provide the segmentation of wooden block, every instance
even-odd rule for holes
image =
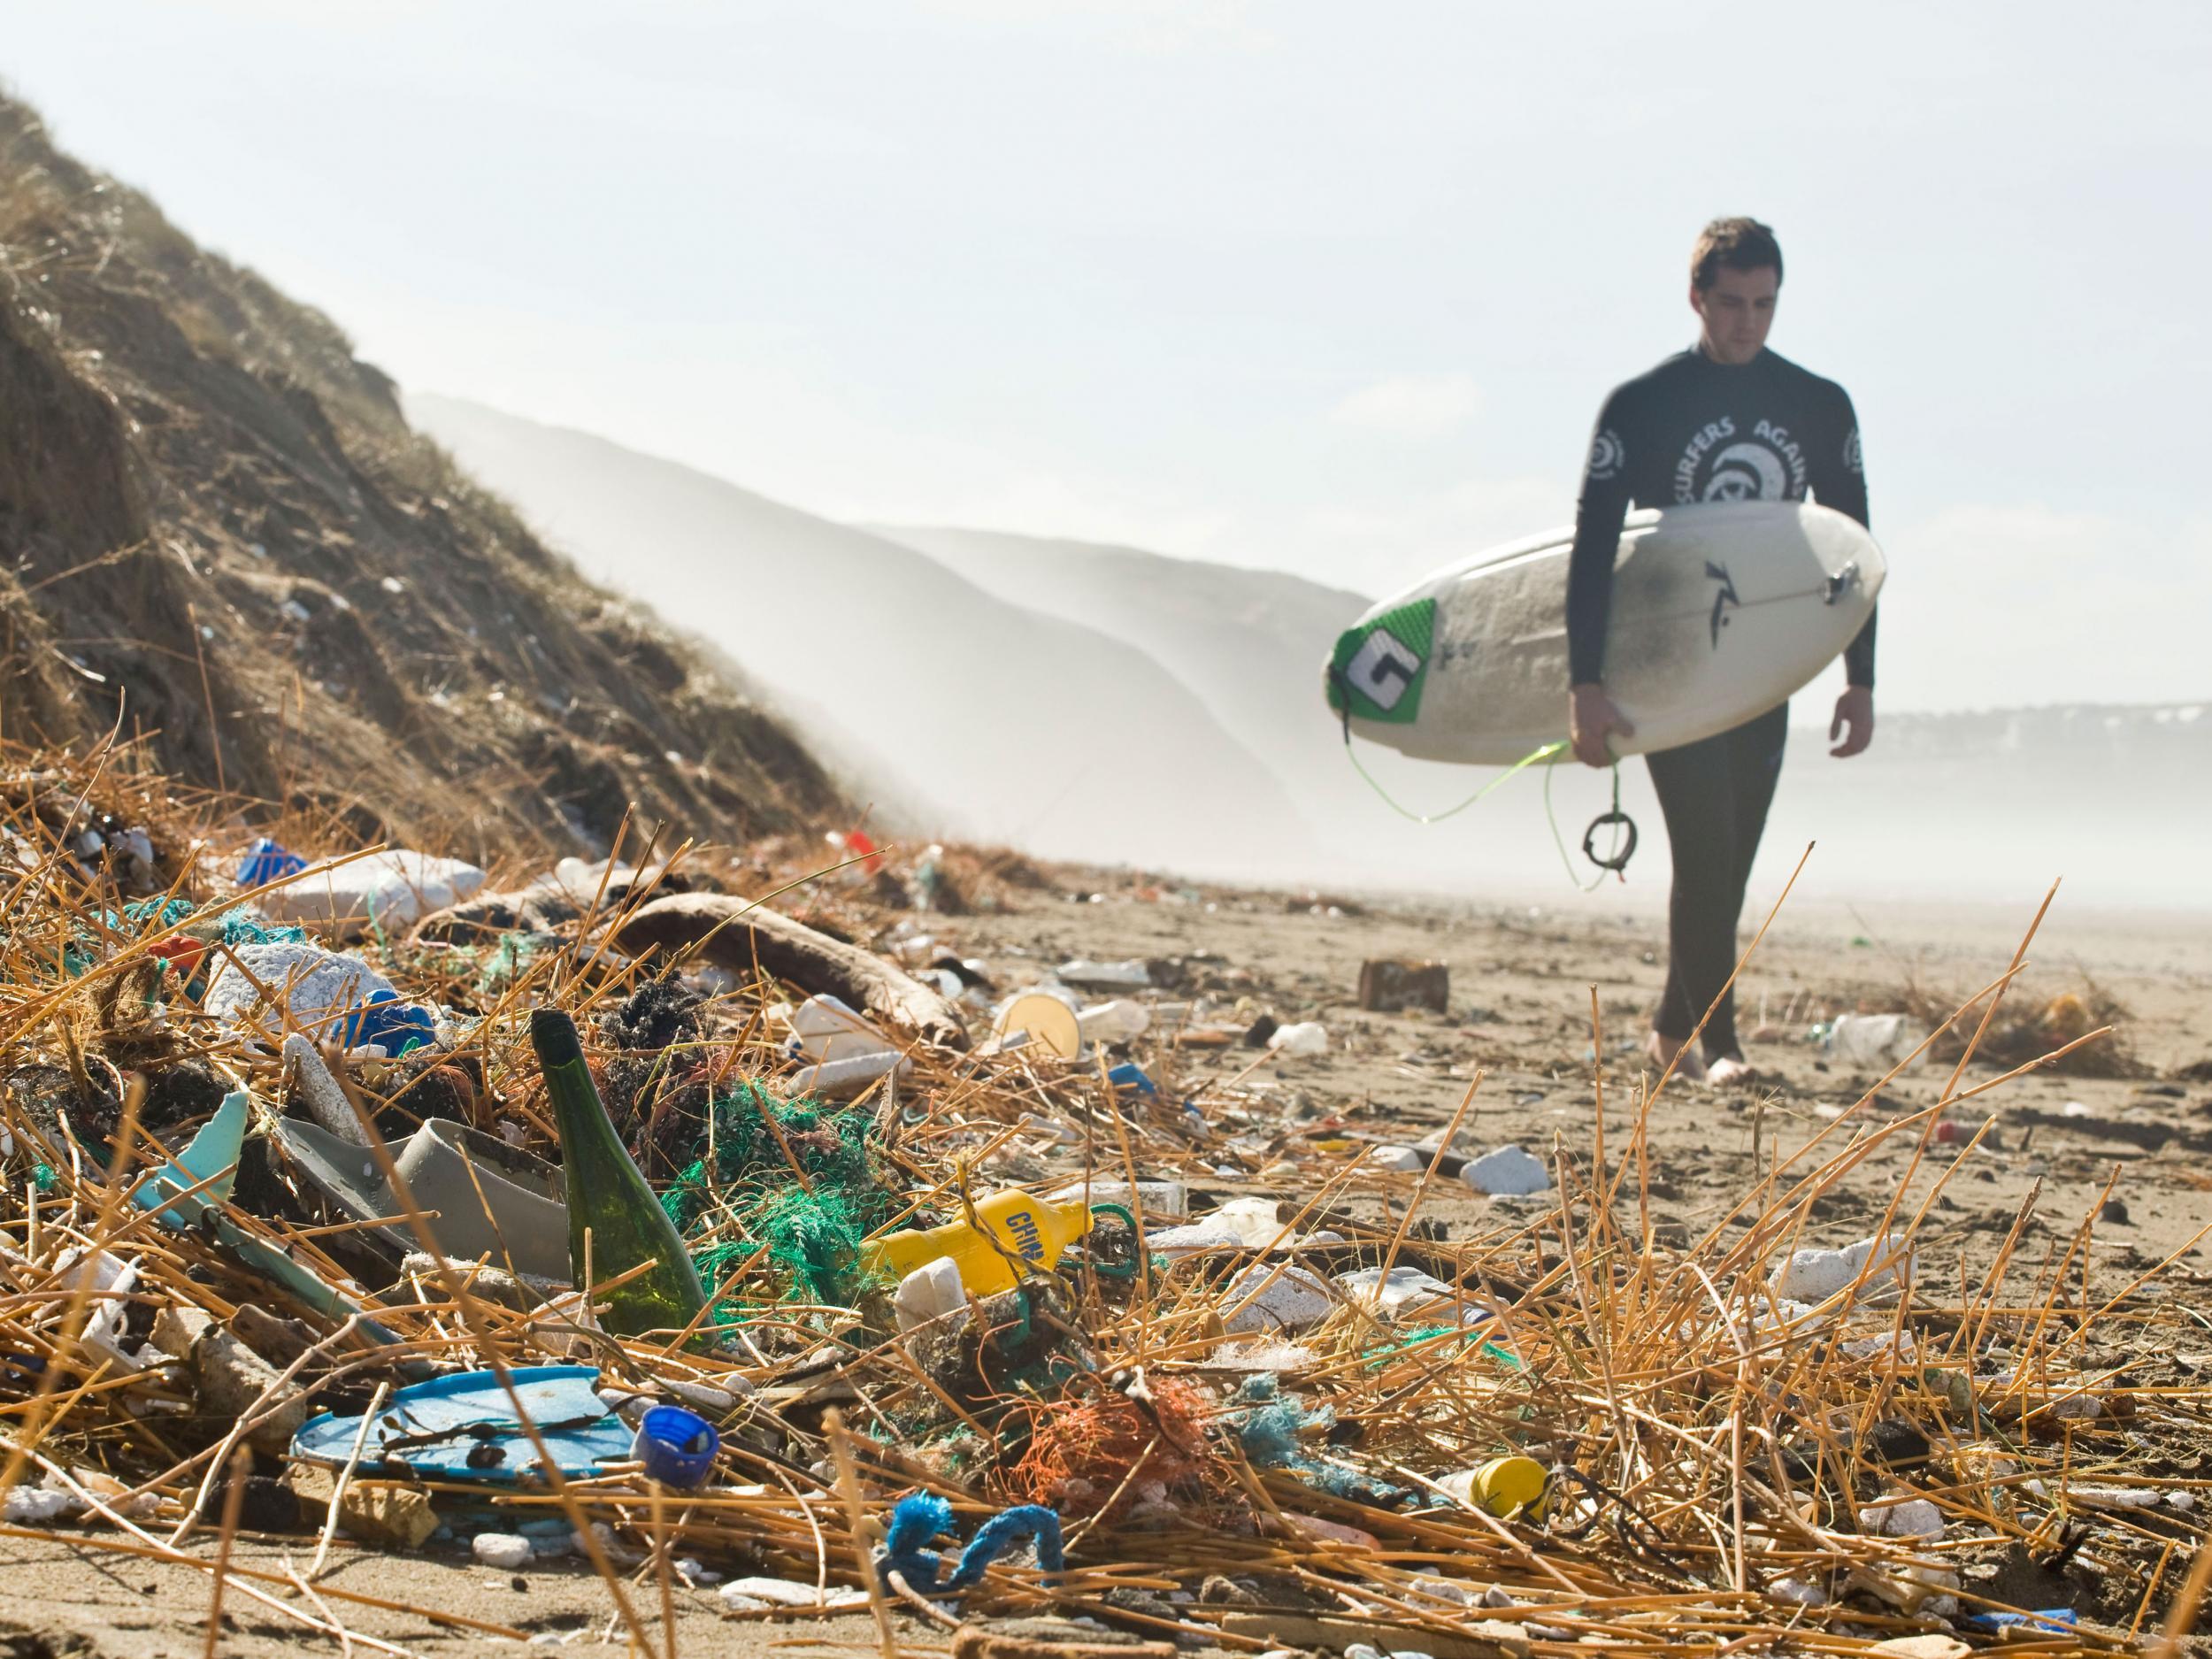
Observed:
[[[427,1492],[403,1483],[357,1478],[348,1484],[340,1503],[339,1525],[350,1537],[365,1541],[390,1544],[407,1549],[419,1548],[441,1525]],[[287,1480],[299,1497],[303,1512],[313,1517],[319,1527],[334,1491],[337,1471],[320,1464],[294,1463],[288,1472]]]
[[[1440,1014],[1448,1011],[1448,970],[1445,963],[1369,959],[1362,964],[1358,987],[1358,1006],[1367,1011],[1394,1012],[1418,1007]]]

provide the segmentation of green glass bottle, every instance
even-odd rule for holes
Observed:
[[[684,1329],[705,1308],[706,1295],[680,1236],[620,1142],[588,1069],[573,1022],[561,1010],[537,1010],[531,1014],[531,1038],[551,1096],[562,1147],[572,1271],[580,1287],[587,1265],[586,1234],[590,1234],[589,1263],[593,1300],[605,1304],[602,1327],[620,1336]],[[603,1293],[596,1287],[648,1260],[657,1266]]]

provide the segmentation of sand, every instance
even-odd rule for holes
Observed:
[[[1586,1156],[1597,1111],[1589,1058],[1593,989],[1602,1026],[1607,1109],[1616,1125],[1632,1107],[1640,1039],[1663,972],[1662,924],[1606,893],[1533,908],[1438,901],[1364,903],[1210,888],[1192,894],[1139,878],[1060,872],[1061,886],[985,916],[914,918],[1010,987],[1069,956],[1179,958],[1188,988],[1238,1018],[1319,1019],[1331,1033],[1325,1056],[1265,1061],[1253,1077],[1298,1126],[1329,1125],[1411,1140],[1444,1122],[1480,1073],[1464,1136],[1474,1151],[1505,1143]],[[2174,1254],[2180,1259],[2147,1294],[2202,1302],[2212,1281],[2212,1252],[2190,1241],[2212,1203],[2212,933],[2187,918],[2070,914],[2062,899],[2047,922],[2013,1002],[2032,1009],[2066,991],[2116,998],[2140,1076],[2101,1079],[2038,1073],[2003,1086],[1961,1118],[1994,1117],[1994,1149],[1946,1148],[1908,1193],[1914,1202],[1957,1159],[1924,1235],[1924,1270],[1955,1279],[1985,1260],[2032,1194],[2029,1253],[2037,1260],[2091,1217],[2091,1283],[2115,1292]],[[1914,907],[1785,914],[1744,977],[1745,1025],[1771,1031],[1750,1048],[1770,1080],[1758,1091],[1671,1085],[1652,1113],[1651,1212],[1662,1239],[1686,1240],[1717,1225],[1764,1168],[1819,1131],[1872,1079],[1822,1060],[1799,1036],[1821,1014],[1891,1003],[1911,985],[1971,991],[2001,972],[2042,895],[2028,895],[2016,911]],[[96,1551],[64,1534],[51,1541],[0,1538],[0,1653],[188,1656],[201,1652],[209,1594],[204,1572]],[[460,1547],[435,1545],[411,1555],[347,1549],[326,1581],[338,1587],[452,1611],[595,1651],[612,1614],[606,1587],[573,1564],[498,1574],[469,1562]],[[785,1654],[874,1649],[866,1618],[771,1622],[729,1615],[710,1589],[679,1593],[678,1652],[700,1655]],[[1450,969],[1449,1013],[1371,1014],[1354,1006],[1359,962],[1369,956],[1438,959]],[[1850,1187],[1821,1201],[1808,1244],[1840,1245],[1863,1235],[1893,1196],[1907,1153],[1877,1154]],[[257,1656],[337,1646],[234,1594],[219,1653]],[[440,1629],[419,1614],[343,1609],[349,1626],[421,1655],[482,1650],[498,1637]],[[1179,1051],[1160,1086],[1184,1092],[1253,1064],[1240,1049]],[[1455,1229],[1496,1224],[1540,1200],[1486,1199],[1455,1190],[1426,1211]],[[2129,1356],[2170,1381],[2212,1377],[2212,1328],[2198,1351]],[[1885,1116],[1932,1102],[1950,1068],[1926,1066],[1883,1090]],[[277,1572],[312,1554],[311,1539],[242,1540],[238,1560]],[[903,1650],[942,1649],[942,1636],[902,1618]],[[658,1587],[647,1584],[636,1601],[658,1641]]]

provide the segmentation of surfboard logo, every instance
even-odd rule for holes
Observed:
[[[1424,681],[1432,647],[1435,601],[1426,598],[1394,609],[1344,633],[1338,640],[1329,667],[1327,698],[1331,710],[1359,719],[1408,725],[1417,718]]]
[[[1727,612],[1740,604],[1731,574],[1725,565],[1707,560],[1704,567],[1706,575],[1719,584],[1714,596],[1709,626],[1712,648],[1717,650],[1721,630],[1727,624]]]

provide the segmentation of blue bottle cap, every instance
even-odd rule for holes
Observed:
[[[662,1405],[649,1409],[638,1424],[632,1447],[632,1456],[642,1462],[646,1475],[668,1486],[687,1489],[702,1485],[710,1472],[719,1448],[719,1434],[703,1417],[682,1407]]]

